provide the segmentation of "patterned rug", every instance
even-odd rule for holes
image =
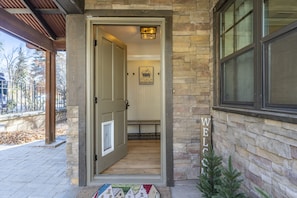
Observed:
[[[159,198],[161,197],[159,192],[155,186],[151,184],[136,184],[132,185],[126,184],[105,184],[99,188],[92,198]]]

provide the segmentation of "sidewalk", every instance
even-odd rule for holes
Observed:
[[[171,194],[172,198],[202,198],[202,195],[200,191],[198,190],[197,185],[198,180],[188,180],[184,181],[175,181],[175,186],[171,188]]]
[[[80,191],[84,188],[71,185],[66,173],[66,166],[65,137],[58,137],[56,145],[58,147],[50,146],[45,146],[44,141],[39,141],[19,146],[0,146],[0,198],[13,198],[17,197],[28,198],[76,198]],[[193,180],[194,181],[177,181],[175,185],[171,190],[172,198],[178,198],[182,197],[187,198],[200,198],[201,196],[196,187],[197,181]]]

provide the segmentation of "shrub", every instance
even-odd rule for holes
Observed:
[[[204,153],[204,159],[201,166],[202,166],[203,171],[200,176],[200,182],[198,186],[199,189],[202,193],[203,197],[207,198],[211,198],[212,197],[218,193],[217,189],[214,187],[221,184],[221,171],[222,167],[221,166],[222,162],[222,158],[218,156],[216,156],[213,150],[214,149],[209,149],[209,151]]]
[[[239,179],[241,174],[238,170],[234,169],[232,163],[231,156],[229,156],[228,165],[227,169],[222,167],[222,157],[215,155],[213,149],[209,149],[209,151],[204,153],[204,159],[201,166],[203,170],[199,178],[200,182],[197,187],[201,191],[204,198],[246,198],[244,193],[239,192],[240,187],[243,180]]]
[[[221,180],[221,184],[216,186],[215,188],[217,189],[218,193],[218,194],[213,197],[216,198],[244,198],[246,197],[244,193],[238,192],[240,188],[241,184],[243,180],[242,180],[238,178],[241,174],[240,172],[233,168],[231,157],[229,155],[228,166],[227,168],[223,170]]]
[[[261,189],[256,187],[255,189],[256,189],[263,198],[271,198],[271,196],[266,193],[266,192]]]

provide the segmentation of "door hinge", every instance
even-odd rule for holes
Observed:
[[[97,154],[95,154],[94,159],[96,162],[98,158],[97,159]]]
[[[94,99],[95,104],[99,103],[98,102],[98,98],[96,96]]]
[[[94,46],[97,46],[97,40],[94,40]]]

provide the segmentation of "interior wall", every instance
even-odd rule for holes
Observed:
[[[130,105],[128,111],[128,120],[160,120],[160,61],[152,61],[146,60],[148,61],[128,61],[127,75],[128,89],[128,93],[127,91],[129,103]],[[153,84],[149,85],[143,85],[139,84],[139,66],[152,66],[154,69],[154,80]]]
[[[160,120],[161,111],[160,88],[160,60],[130,60],[127,64],[127,97],[130,105],[128,109],[128,120]],[[139,66],[149,66],[153,67],[153,84],[149,84],[145,85],[139,83]],[[143,132],[150,132],[154,131],[154,128],[151,129],[152,126],[143,126],[142,129]],[[138,131],[137,126],[128,126],[128,132],[134,132]]]

